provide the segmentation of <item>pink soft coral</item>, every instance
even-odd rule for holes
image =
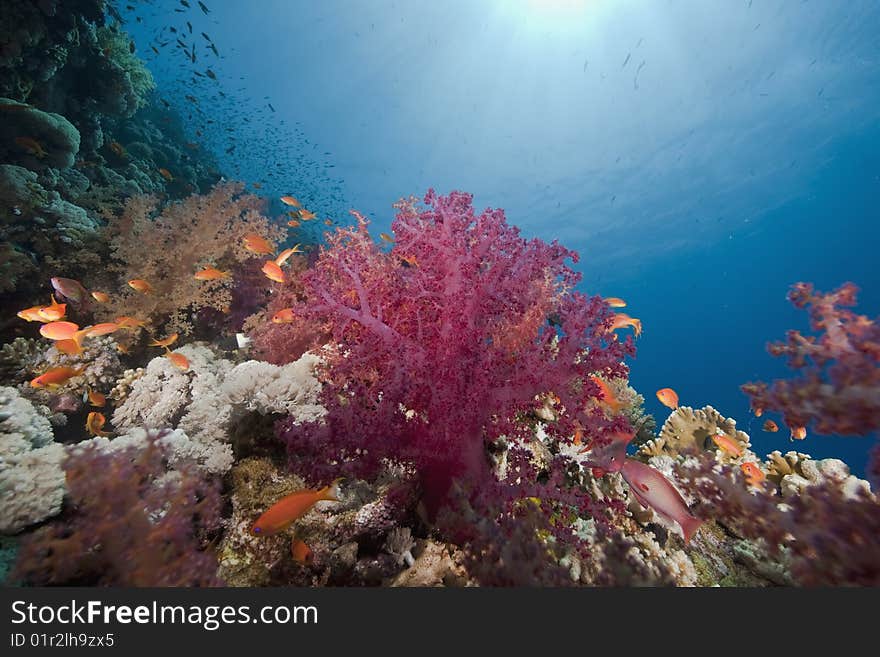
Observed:
[[[797,283],[787,297],[798,308],[809,308],[812,329],[821,333],[817,336],[804,336],[798,331],[788,330],[786,341],[770,344],[768,349],[773,356],[787,356],[789,366],[801,372],[801,376],[792,380],[776,380],[769,386],[764,382],[746,384],[741,388],[751,399],[752,409],[780,411],[789,427],[808,427],[811,423],[818,434],[864,435],[880,429],[880,326],[873,320],[845,309],[856,304],[856,286],[848,282],[833,292],[824,294],[815,292],[811,284]]]
[[[326,353],[324,402],[329,412],[326,423],[299,425],[287,420],[279,424],[279,433],[287,441],[293,466],[313,480],[327,480],[340,474],[372,476],[385,458],[415,464],[429,510],[447,503],[452,489],[480,492],[493,480],[486,447],[503,438],[514,446],[533,439],[534,429],[525,419],[552,399],[558,420],[547,425],[547,433],[561,441],[569,441],[578,427],[596,444],[604,444],[612,432],[630,429],[622,416],[610,419],[592,402],[600,393],[588,375],[599,373],[609,378],[625,376],[624,357],[635,352],[630,339],[619,343],[609,331],[613,314],[599,296],[587,297],[573,290],[581,276],[565,265],[567,258],[577,262],[577,254],[558,245],[520,238],[518,229],[507,224],[502,210],[488,210],[475,215],[469,194],[454,192],[444,197],[428,191],[423,210],[411,202],[399,204],[393,227],[397,243],[386,253],[368,235],[368,221],[356,212],[357,226],[335,232],[313,268],[302,276],[307,301],[297,306],[297,314],[330,326],[332,347]]]

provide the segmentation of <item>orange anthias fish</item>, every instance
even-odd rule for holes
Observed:
[[[280,197],[280,201],[286,205],[299,208],[301,205],[299,201],[295,197],[288,195]]]
[[[161,340],[154,339],[147,345],[150,346],[161,347],[166,348],[175,343],[179,336],[178,333],[174,333],[169,336]]]
[[[299,217],[304,221],[308,221],[314,219],[317,215],[314,213],[304,209],[299,210]]]
[[[116,324],[121,328],[128,329],[132,329],[145,326],[146,322],[132,317],[126,316],[115,317]]]
[[[791,439],[795,439],[802,440],[806,438],[807,432],[805,427],[802,426],[798,427],[792,427],[790,431],[791,431]]]
[[[312,561],[313,555],[311,550],[305,542],[300,539],[294,539],[291,544],[291,552],[292,556],[296,562],[306,565]]]
[[[79,326],[75,323],[64,321],[58,321],[47,323],[40,327],[40,333],[42,336],[52,340],[66,340],[73,339],[79,330]]]
[[[52,296],[50,305],[42,307],[38,312],[39,316],[48,322],[52,322],[60,320],[64,318],[66,314],[66,304],[58,303],[54,296]]]
[[[32,155],[40,159],[44,158],[47,154],[40,143],[36,140],[30,137],[23,136],[14,138],[15,143]]]
[[[298,491],[284,497],[263,513],[251,528],[251,534],[259,536],[270,536],[282,531],[295,521],[303,516],[319,501],[338,501],[337,481],[332,484],[318,490],[309,489]]]
[[[174,180],[173,176],[169,170],[164,168],[159,168],[158,170],[164,179],[170,182]]]
[[[54,389],[63,385],[69,380],[82,374],[86,368],[74,368],[63,366],[49,369],[41,375],[33,379],[30,383],[31,387],[36,388],[45,388]]]
[[[299,253],[303,253],[300,248],[300,244],[296,244],[294,247],[283,250],[276,258],[274,262],[280,267],[288,260],[291,255]]]
[[[103,407],[106,403],[106,396],[102,393],[98,391],[92,390],[90,387],[87,392],[87,398],[90,405],[97,407]]]
[[[118,142],[112,140],[109,145],[110,150],[115,154],[121,157],[126,157],[126,151],[124,147]]]
[[[153,292],[153,288],[150,283],[143,279],[134,279],[127,282],[128,286],[137,291],[141,293],[147,294]]]
[[[679,398],[676,392],[670,388],[664,388],[659,390],[658,390],[656,394],[659,401],[669,408],[674,410],[678,408],[679,402]]]
[[[394,238],[386,233],[382,232],[384,233],[380,233],[380,239],[388,243],[392,243],[394,242]]]
[[[640,336],[642,329],[642,325],[640,320],[632,317],[624,313],[618,313],[614,315],[614,319],[610,331],[612,331],[629,326],[633,328],[636,337]]]
[[[87,337],[97,337],[110,334],[122,328],[116,323],[104,322],[106,323],[101,323],[88,327],[84,329]]]
[[[607,382],[597,376],[590,376],[589,378],[599,387],[600,393],[601,401],[611,409],[614,414],[619,414],[622,405],[619,399],[615,396]]]
[[[45,307],[41,306],[35,306],[19,311],[16,316],[29,322],[46,322],[39,313]]]
[[[417,257],[413,255],[406,255],[404,256],[399,256],[402,262],[409,267],[419,267]]]
[[[285,277],[284,273],[278,265],[274,261],[270,260],[265,262],[262,268],[262,271],[266,277],[275,282],[282,283],[285,281]]]
[[[287,222],[287,226],[295,228],[300,226],[301,224],[302,223],[298,220],[296,219],[292,219]]]
[[[110,301],[109,295],[104,292],[100,291],[92,291],[91,295],[97,302],[102,303],[106,303]]]
[[[740,457],[743,453],[742,447],[734,440],[724,433],[717,433],[712,436],[712,440],[717,447],[728,454],[734,457]]]
[[[286,308],[279,311],[274,314],[271,321],[277,324],[286,323],[290,323],[294,321],[295,317],[293,308]]]
[[[93,411],[88,414],[85,426],[86,429],[90,435],[95,436],[106,437],[111,435],[110,433],[102,431],[103,428],[106,422],[105,416],[99,412]]]
[[[765,475],[755,462],[747,462],[740,465],[748,485],[756,486],[765,480]]]
[[[777,432],[779,429],[778,425],[772,420],[769,419],[764,422],[763,427],[764,432]]]
[[[190,366],[188,359],[182,354],[168,350],[166,346],[166,352],[165,356],[169,359],[174,366],[183,371],[187,371]]]
[[[206,281],[231,278],[231,274],[225,271],[221,271],[211,266],[207,266],[195,274],[194,279],[202,281]]]
[[[622,299],[615,297],[609,297],[604,299],[604,300],[610,307],[615,308],[619,308],[626,307],[626,302]]]
[[[249,251],[259,255],[274,254],[274,247],[270,242],[261,236],[255,233],[252,233],[245,236],[243,240],[245,248]]]

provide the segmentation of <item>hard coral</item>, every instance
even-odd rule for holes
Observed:
[[[65,463],[72,508],[59,519],[22,540],[15,576],[30,584],[94,584],[104,586],[207,586],[219,584],[216,559],[204,549],[208,533],[217,530],[219,519],[219,497],[217,488],[192,471],[182,470],[170,475],[165,472],[162,449],[152,440],[142,448],[132,448],[109,453],[94,445],[74,451]]]
[[[856,286],[848,282],[830,294],[815,292],[811,284],[796,283],[787,296],[796,308],[808,308],[811,328],[821,334],[806,336],[795,330],[788,331],[786,341],[769,344],[768,349],[773,356],[786,356],[790,367],[801,372],[801,376],[792,380],[778,380],[769,385],[764,382],[743,384],[742,390],[751,397],[751,408],[781,412],[789,427],[811,427],[819,434],[865,435],[880,429],[880,325],[874,320],[845,309],[856,304]]]
[[[402,202],[392,227],[397,241],[388,253],[370,239],[367,220],[355,211],[356,227],[337,230],[303,280],[307,300],[295,308],[304,317],[328,323],[333,351],[327,355],[323,401],[329,412],[326,423],[280,423],[279,432],[287,441],[293,467],[312,480],[328,480],[341,474],[369,477],[377,472],[385,458],[416,464],[426,505],[435,511],[446,502],[453,484],[475,493],[493,481],[486,446],[503,437],[512,442],[529,441],[534,428],[518,420],[542,406],[542,396],[552,392],[565,410],[546,430],[555,438],[568,442],[579,425],[587,438],[602,442],[613,427],[629,428],[625,419],[612,420],[584,410],[586,402],[600,394],[588,375],[600,372],[606,379],[625,376],[624,356],[633,353],[632,343],[610,339],[611,312],[600,297],[587,297],[573,290],[581,277],[564,263],[578,255],[556,244],[521,238],[517,229],[507,224],[502,210],[473,211],[470,195],[458,191],[442,197],[429,190],[424,209]]]

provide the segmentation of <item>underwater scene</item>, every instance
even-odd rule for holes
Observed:
[[[874,0],[254,0],[2,0],[0,11],[0,578],[7,586],[238,587],[630,586],[737,587],[872,586],[880,585],[880,267],[880,4]]]

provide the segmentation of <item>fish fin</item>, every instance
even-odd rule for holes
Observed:
[[[704,521],[693,516],[689,515],[684,519],[683,523],[679,523],[684,535],[685,544],[688,544],[693,536],[702,524]]]
[[[344,478],[338,478],[329,485],[320,490],[321,500],[330,501],[339,501],[339,484]]]

